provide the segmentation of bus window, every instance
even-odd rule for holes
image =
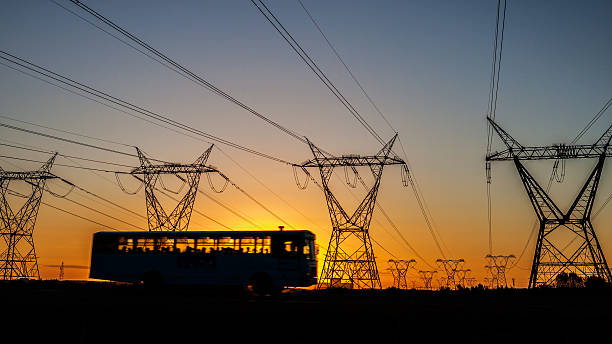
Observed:
[[[211,249],[214,249],[215,244],[215,240],[209,237],[203,237],[197,239],[196,248],[196,250],[200,250],[203,252],[201,253],[211,252]]]
[[[176,238],[176,250],[179,252],[192,252],[195,247],[195,240],[192,238]]]
[[[244,237],[240,239],[240,249],[242,253],[255,253],[255,238],[251,237]]]
[[[128,239],[125,237],[119,237],[118,240],[118,244],[117,248],[119,251],[126,252],[128,249]],[[131,247],[131,242],[130,245]]]
[[[98,253],[106,253],[115,252],[117,248],[117,239],[113,237],[99,237],[101,238],[97,238],[94,242],[93,250],[97,252]]]
[[[285,240],[286,241],[283,241],[282,249],[283,247],[282,254],[284,256],[296,256],[298,251],[298,249],[297,245],[294,241],[290,240]]]
[[[174,238],[161,237],[156,239],[156,246],[159,247],[160,252],[169,252],[173,250],[174,248]]]
[[[269,254],[271,251],[271,238],[268,236],[264,237],[257,237],[256,240],[255,253],[265,254]]]
[[[145,241],[144,245],[144,249],[146,252],[150,252],[155,250],[155,242],[154,238],[146,238]]]
[[[135,251],[140,252],[144,252],[145,248],[145,238],[137,238],[135,242]]]
[[[221,252],[224,252],[229,253],[234,251],[237,245],[236,245],[238,240],[236,240],[230,237],[222,237],[218,239],[217,250]]]
[[[314,241],[310,240],[307,239],[304,246],[303,247],[303,253],[307,260],[315,260],[315,252]]]

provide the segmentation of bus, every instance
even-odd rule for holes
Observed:
[[[264,294],[280,290],[285,287],[307,287],[317,283],[317,264],[315,248],[315,234],[306,230],[285,230],[276,231],[197,231],[175,232],[164,231],[150,232],[98,232],[93,235],[90,271],[90,278],[123,282],[142,283],[146,285],[181,284],[227,286],[251,286],[256,293]]]

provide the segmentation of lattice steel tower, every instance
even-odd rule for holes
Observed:
[[[558,145],[539,147],[522,146],[490,118],[489,122],[507,147],[504,151],[492,153],[486,157],[486,161],[513,161],[539,221],[539,229],[528,288],[551,284],[559,273],[575,273],[582,278],[593,276],[601,278],[608,282],[612,282],[612,276],[597,238],[591,220],[591,213],[606,156],[612,155],[609,147],[612,136],[612,125],[593,145]],[[521,163],[522,160],[571,159],[583,159],[585,158],[596,158],[597,163],[590,174],[567,212],[563,212]]]
[[[318,168],[319,170],[332,225],[332,231],[319,282],[318,288],[342,286],[348,284],[354,288],[381,288],[380,278],[376,263],[369,232],[370,224],[380,184],[384,165],[403,165],[404,171],[408,172],[406,163],[396,155],[391,156],[393,145],[397,137],[397,133],[375,156],[365,156],[351,155],[339,157],[328,156],[308,140],[314,158],[299,165],[294,165],[303,169],[310,168]],[[352,214],[347,213],[330,189],[329,181],[335,167],[341,166],[350,169],[356,174],[356,167],[368,166],[373,175],[374,183],[363,200]],[[347,241],[353,241],[358,248],[348,248]]]
[[[0,237],[2,237],[0,252],[0,275],[3,280],[10,280],[20,278],[33,278],[40,279],[39,271],[33,236],[36,221],[46,181],[57,177],[49,172],[57,155],[55,153],[38,171],[19,172],[4,171],[0,167]],[[23,205],[15,214],[11,208],[6,196],[12,193],[8,188],[11,181],[23,181],[31,185],[32,192]]]
[[[484,257],[487,261],[487,265],[484,266],[489,272],[491,276],[491,282],[490,287],[502,288],[506,288],[508,286],[506,276],[506,271],[508,270],[508,266],[515,257],[514,255],[493,255],[489,254]]]
[[[420,274],[423,281],[424,287],[424,289],[430,290],[434,288],[432,288],[432,283],[433,276],[438,272],[435,270],[420,270],[419,273]]]
[[[466,288],[466,280],[470,277],[468,277],[471,271],[471,269],[457,269],[455,272],[456,281],[456,285]]]
[[[441,280],[441,285],[452,289],[456,288],[456,275],[458,270],[461,270],[464,264],[464,259],[439,259],[435,261],[443,272],[444,270],[445,276]]]
[[[165,163],[154,165],[144,154],[140,149],[136,148],[141,166],[128,173],[144,183],[148,225],[149,231],[183,231],[187,230],[195,201],[201,174],[215,172],[221,174],[214,168],[206,165],[207,160],[214,145],[212,145],[192,164]],[[159,177],[163,174],[171,174],[175,175],[184,181],[188,188],[185,194],[170,214],[167,214],[155,195],[156,185],[158,180],[163,183]]]
[[[416,261],[414,259],[406,260],[398,260],[390,259],[388,262],[390,266],[389,270],[390,270],[392,275],[394,279],[393,286],[398,289],[408,289],[407,282],[407,275],[408,271],[411,267]]]

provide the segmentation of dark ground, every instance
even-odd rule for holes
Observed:
[[[20,342],[53,342],[57,340],[74,342],[197,342],[218,341],[222,343],[247,342],[333,342],[364,342],[374,338],[376,343],[391,340],[395,342],[501,342],[506,343],[535,342],[610,343],[610,328],[612,324],[612,289],[553,289],[527,290],[521,289],[442,291],[392,290],[360,291],[340,290],[318,291],[293,289],[276,296],[260,297],[244,290],[206,289],[191,287],[166,287],[152,290],[140,286],[93,282],[47,281],[0,281],[2,333],[15,333],[27,340]]]

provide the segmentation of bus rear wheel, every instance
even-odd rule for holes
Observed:
[[[256,273],[250,280],[250,285],[255,294],[262,296],[267,295],[274,295],[280,293],[281,290],[282,289],[274,285],[274,282],[270,275],[266,273]]]
[[[141,280],[145,287],[148,288],[157,288],[161,287],[164,283],[164,281],[161,275],[158,271],[153,270],[145,272],[141,277]]]

